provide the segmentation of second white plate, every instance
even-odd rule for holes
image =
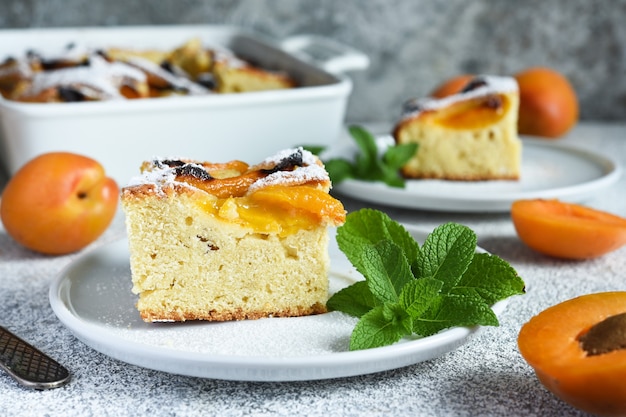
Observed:
[[[395,207],[432,210],[446,212],[508,212],[512,203],[520,199],[547,198],[557,198],[572,202],[581,202],[617,181],[621,173],[621,168],[611,159],[591,152],[560,144],[556,144],[536,139],[523,138],[522,172],[520,181],[484,181],[478,182],[431,180],[406,180],[406,188],[394,188],[378,182],[370,182],[355,180],[347,180],[335,186],[334,190],[341,194],[364,201]]]
[[[359,351],[348,351],[350,335],[357,319],[338,312],[295,318],[273,318],[232,322],[143,323],[134,305],[136,298],[131,292],[128,241],[122,240],[99,248],[80,257],[53,281],[49,293],[51,307],[61,322],[86,344],[103,353],[124,362],[152,369],[183,375],[230,380],[271,381],[311,380],[353,376],[393,369],[435,358],[464,344],[479,328],[453,328],[429,337],[419,338],[406,338],[394,345]],[[338,249],[332,233],[329,248],[331,260],[330,291],[334,292],[362,278]],[[423,242],[426,233],[407,227],[419,242]],[[506,305],[506,299],[493,307],[495,313],[500,316]]]

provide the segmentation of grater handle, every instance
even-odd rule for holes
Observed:
[[[0,327],[0,368],[2,368],[19,383],[26,387],[41,390],[56,388],[65,385],[70,379],[70,374],[68,370],[56,361],[1,326]]]

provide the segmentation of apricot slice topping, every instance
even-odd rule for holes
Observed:
[[[452,95],[457,94],[462,91],[475,76],[470,74],[463,74],[451,78],[443,82],[436,87],[430,94],[431,97],[436,98],[443,98]]]
[[[330,219],[332,224],[342,224],[345,220],[346,212],[341,202],[335,199],[327,192],[308,186],[296,186],[290,187],[270,186],[261,189],[253,193],[249,197],[251,201],[269,206],[273,205],[290,209],[295,209],[315,217],[318,223],[325,218]]]
[[[626,219],[606,212],[576,204],[563,202],[555,200],[532,199],[515,201],[511,208],[511,217],[517,233],[520,239],[531,248],[546,255],[568,259],[586,259],[598,257],[617,249],[626,244]]]
[[[555,305],[541,312],[529,320],[521,329],[518,336],[518,345],[521,355],[535,371],[538,379],[545,387],[559,398],[577,408],[601,416],[626,416],[626,349],[624,343],[626,331],[626,292],[605,292],[585,295]]]
[[[492,94],[488,96],[466,101],[454,103],[453,105],[443,111],[441,111],[436,120],[439,124],[452,128],[459,129],[477,129],[491,124],[496,122],[505,116],[509,103],[505,95]]]

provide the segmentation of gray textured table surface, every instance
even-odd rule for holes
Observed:
[[[555,398],[541,386],[517,350],[516,339],[520,326],[536,313],[561,301],[583,294],[611,290],[626,290],[626,247],[595,260],[576,262],[551,259],[530,251],[517,238],[508,214],[453,214],[379,207],[398,220],[431,229],[443,222],[454,221],[468,225],[477,232],[480,246],[508,260],[526,281],[528,288],[526,295],[512,299],[502,317],[500,326],[487,329],[462,347],[436,359],[399,369],[369,375],[325,381],[270,383],[222,381],[175,375],[141,368],[112,359],[92,349],[76,339],[57,319],[48,303],[48,287],[54,276],[80,254],[62,257],[43,257],[20,248],[0,228],[0,321],[2,325],[56,358],[71,370],[74,379],[63,388],[40,392],[21,388],[6,373],[0,372],[0,415],[51,416],[112,416],[131,415],[176,416],[207,415],[232,416],[254,415],[258,416],[283,415],[382,416],[401,415],[424,416],[567,416],[584,415]],[[611,156],[626,167],[626,125],[603,125],[586,123],[580,125],[561,142]],[[626,178],[621,178],[617,183],[586,201],[591,206],[626,217]],[[124,235],[123,221],[119,216],[112,226],[95,245],[103,245]],[[352,210],[367,205],[345,198],[346,208]]]

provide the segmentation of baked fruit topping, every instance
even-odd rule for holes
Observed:
[[[294,88],[297,84],[288,74],[254,65],[225,48],[204,46],[197,37],[172,50],[142,50],[111,48],[86,49],[73,44],[68,45],[59,55],[48,58],[34,51],[27,51],[22,58],[8,57],[0,65],[0,94],[7,99],[26,102],[64,102],[93,101],[189,95],[204,95],[214,93],[233,93]]]

